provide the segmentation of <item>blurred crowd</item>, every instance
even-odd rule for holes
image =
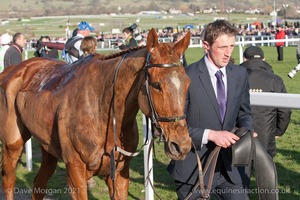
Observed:
[[[101,48],[102,47],[107,46],[110,48],[118,48],[121,50],[120,46],[125,43],[129,41],[127,37],[133,38],[137,46],[145,45],[146,40],[148,32],[148,30],[143,30],[135,23],[130,26],[125,28],[122,33],[98,33],[93,31],[89,34],[94,37],[97,41],[97,46]],[[50,49],[63,50],[64,46],[69,38],[61,37],[41,36],[38,38],[28,38],[25,34],[21,34],[27,42],[24,45],[24,49],[35,49],[35,56],[53,56],[49,54],[44,54]],[[238,24],[234,25],[238,31],[238,36],[276,36],[276,26],[269,24],[265,25],[264,23],[260,22],[256,22],[249,24]],[[206,26],[194,26],[190,28],[167,27],[163,29],[156,29],[161,42],[172,42],[176,38],[180,38],[185,35],[186,31],[191,31],[191,36],[201,38],[201,35]],[[1,46],[0,57],[0,64],[2,68],[0,70],[3,68],[3,60],[5,51],[13,44],[13,35],[6,33],[2,33],[0,37]],[[291,24],[282,24],[283,32],[284,30],[286,36],[300,36],[300,26],[298,22]],[[58,58],[58,54],[55,50],[50,53]],[[76,28],[71,36],[73,38],[79,28]],[[43,45],[43,42],[47,42],[48,45]],[[131,30],[126,32],[126,28]],[[50,44],[48,43],[54,43],[58,45]],[[21,43],[21,49],[23,48]]]

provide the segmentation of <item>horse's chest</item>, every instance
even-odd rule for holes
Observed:
[[[101,176],[105,176],[109,174],[110,174],[110,154],[107,152],[102,148],[92,151],[91,151],[88,153],[81,152],[81,157],[84,163],[86,163],[88,171],[89,170],[94,171],[94,173]]]

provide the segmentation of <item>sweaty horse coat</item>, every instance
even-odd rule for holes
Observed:
[[[55,170],[58,159],[62,159],[66,166],[68,182],[73,199],[87,199],[87,192],[86,181],[94,175],[105,176],[111,197],[115,190],[114,199],[127,199],[129,179],[129,162],[131,158],[118,152],[114,152],[116,172],[114,188],[110,175],[110,161],[112,149],[116,146],[133,153],[138,146],[138,132],[135,118],[139,109],[149,117],[155,111],[156,126],[160,128],[165,140],[166,154],[172,159],[183,159],[191,147],[191,140],[188,134],[185,119],[166,121],[162,121],[158,119],[174,119],[184,114],[185,97],[189,82],[183,67],[179,65],[179,59],[188,46],[190,34],[176,44],[159,44],[157,36],[153,28],[148,35],[146,47],[133,49],[123,52],[107,56],[91,55],[71,65],[66,65],[63,61],[41,58],[32,58],[18,65],[7,68],[0,76],[0,137],[3,146],[2,155],[2,186],[5,193],[6,199],[13,199],[13,190],[16,178],[15,173],[16,166],[24,144],[31,136],[35,137],[42,149],[42,160],[40,169],[34,181],[33,199],[42,199],[45,194],[36,192],[45,189],[48,181]],[[154,105],[149,107],[149,101]],[[149,83],[149,89],[145,88]],[[149,92],[151,96],[149,100]]]

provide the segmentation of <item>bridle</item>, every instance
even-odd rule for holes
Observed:
[[[145,79],[146,79],[144,84],[146,89],[146,92],[149,104],[151,111],[151,120],[152,124],[158,132],[159,134],[154,136],[158,136],[160,138],[160,142],[165,140],[165,135],[163,130],[159,124],[159,122],[176,122],[180,120],[186,119],[186,115],[184,114],[180,116],[159,116],[155,108],[153,101],[151,92],[149,86],[153,86],[149,79],[150,78],[149,73],[149,69],[154,67],[159,68],[163,68],[178,67],[182,66],[178,63],[160,64],[150,64],[150,58],[151,54],[152,53],[148,52],[145,65]]]
[[[151,52],[148,52],[146,57],[145,66],[145,83],[144,83],[149,104],[151,111],[151,122],[154,128],[157,130],[158,134],[152,130],[154,136],[160,137],[160,141],[165,141],[165,135],[163,130],[159,124],[159,122],[176,122],[182,120],[186,118],[185,114],[180,116],[159,116],[155,108],[149,86],[154,86],[150,82],[149,69],[154,67],[161,68],[179,67],[182,65],[178,63],[160,64],[150,64],[150,60]],[[133,157],[138,155],[141,151],[135,152],[129,152],[125,150],[118,146],[117,140],[116,121],[116,115],[114,107],[114,104],[116,92],[116,85],[117,75],[122,63],[128,54],[124,54],[121,60],[118,64],[114,77],[114,83],[113,81],[114,86],[113,93],[111,108],[112,108],[113,122],[114,138],[115,146],[112,150],[110,155],[111,155],[110,161],[111,169],[110,177],[113,183],[113,193],[110,199],[114,199],[114,195],[115,191],[114,184],[116,168],[115,161],[115,157],[114,152],[117,151],[124,155]],[[149,142],[146,140],[143,146]],[[148,124],[147,126],[147,132],[148,130]]]

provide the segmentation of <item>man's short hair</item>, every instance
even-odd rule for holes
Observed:
[[[228,21],[219,19],[209,24],[205,27],[204,40],[205,41],[210,45],[212,45],[215,41],[218,38],[223,35],[232,36],[234,36],[235,37],[237,33],[238,33],[236,28],[231,24]]]
[[[22,33],[18,32],[14,34],[13,37],[13,43],[17,43],[15,42],[21,37]]]

